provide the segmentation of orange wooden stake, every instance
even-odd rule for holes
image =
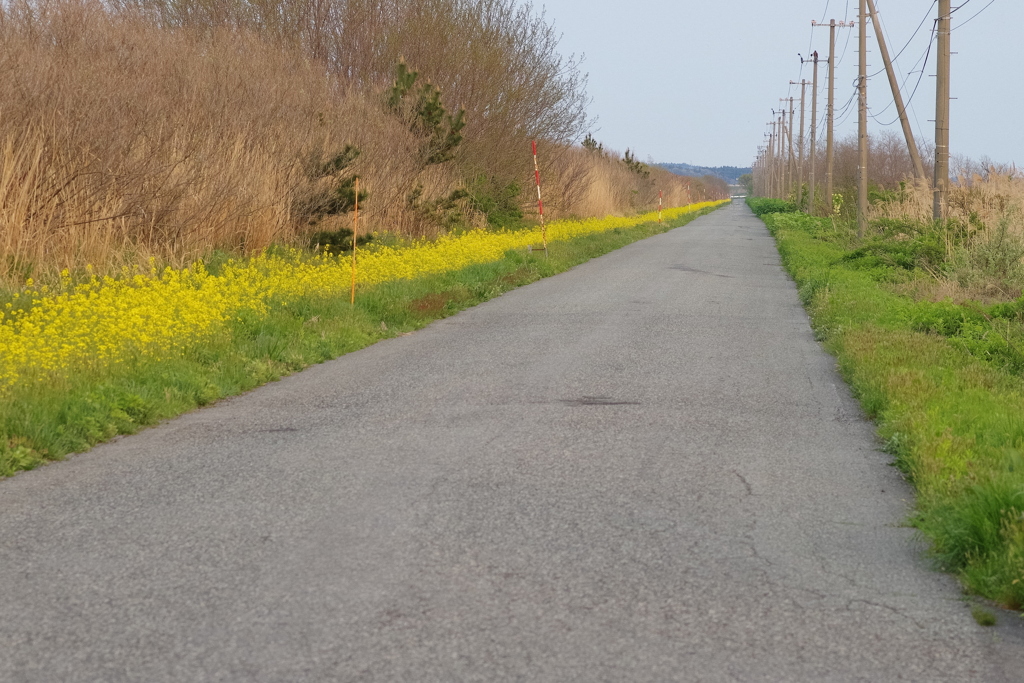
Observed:
[[[357,260],[356,256],[358,235],[359,199],[359,179],[357,176],[354,183],[354,193],[355,199],[354,216],[352,240],[352,254],[351,277],[351,297],[350,304],[354,307],[356,287],[356,280]]]

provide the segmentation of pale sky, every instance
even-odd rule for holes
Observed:
[[[788,83],[813,76],[809,63],[801,73],[800,57],[817,50],[821,59],[828,57],[828,28],[811,28],[811,20],[857,19],[858,0],[790,0],[786,2],[691,0],[536,0],[562,35],[561,52],[586,55],[582,70],[589,74],[590,113],[599,118],[594,137],[620,152],[629,146],[641,159],[712,166],[750,166],[780,98],[801,94]],[[952,83],[951,153],[1024,166],[1024,0],[953,0],[962,8],[954,13]],[[905,79],[928,48],[938,7],[931,0],[875,0],[893,55],[908,45],[896,62],[901,77]],[[935,52],[934,45],[920,86],[908,109],[916,135],[930,143],[934,138],[935,84]],[[839,114],[853,93],[858,63],[856,30],[839,30],[836,105]],[[873,131],[897,118],[885,72],[869,80],[868,93]],[[869,34],[869,75],[883,68],[872,30]],[[836,133],[841,137],[857,129],[856,100]],[[820,65],[820,112],[824,112],[826,69]],[[903,92],[908,98],[921,74],[912,73]],[[900,132],[898,121],[890,129]]]

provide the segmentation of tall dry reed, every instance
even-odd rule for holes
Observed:
[[[961,160],[962,165],[954,171],[954,181],[949,185],[948,200],[948,217],[966,227],[977,229],[996,226],[1012,211],[1024,209],[1024,176],[1014,169],[991,166],[987,169],[978,169],[976,165],[966,160]],[[871,217],[895,219],[929,223],[933,216],[933,191],[927,184],[907,182],[902,191],[892,193],[891,198],[871,206]],[[1024,226],[1014,227],[1014,231],[1024,230]],[[1018,226],[1018,221],[1011,221],[1011,225]]]
[[[451,166],[425,168],[418,158],[419,140],[400,122],[383,114],[378,98],[351,88],[299,52],[269,44],[248,33],[223,29],[210,34],[161,28],[146,19],[111,16],[95,3],[64,3],[31,20],[7,15],[0,26],[0,101],[0,275],[16,278],[91,264],[104,271],[156,258],[180,266],[214,249],[253,253],[273,243],[301,240],[305,227],[292,216],[295,198],[314,182],[307,169],[352,143],[363,151],[350,170],[361,175],[374,196],[365,213],[369,224],[414,234],[422,229],[404,202],[410,187],[423,186],[425,198],[451,192],[461,181]]]
[[[265,0],[259,3],[212,0],[6,0],[0,3],[0,206],[0,280],[13,285],[90,265],[103,274],[147,265],[151,259],[179,267],[218,249],[238,254],[256,253],[274,243],[303,244],[314,230],[345,227],[351,219],[344,215],[311,225],[302,200],[331,185],[314,170],[351,145],[361,152],[345,173],[358,175],[370,195],[361,208],[365,228],[419,238],[441,234],[455,217],[463,225],[484,225],[485,218],[459,190],[484,177],[496,187],[519,187],[521,208],[531,211],[533,178],[529,139],[541,140],[546,200],[554,217],[621,215],[655,208],[658,190],[664,190],[666,207],[714,197],[699,180],[678,178],[653,167],[647,176],[630,171],[615,155],[594,155],[572,143],[586,127],[584,80],[573,61],[557,54],[557,34],[531,7],[506,0]],[[468,123],[454,159],[440,164],[423,161],[424,137],[383,104],[401,55],[440,89],[447,110],[466,109]]]

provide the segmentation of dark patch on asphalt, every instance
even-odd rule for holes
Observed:
[[[640,403],[635,401],[625,401],[617,400],[613,398],[605,396],[585,396],[580,398],[563,400],[561,402],[566,405],[571,407],[592,406],[611,406],[634,405],[640,405]]]
[[[686,272],[704,274],[722,278],[734,279],[734,276],[714,273],[693,268],[682,264],[678,264],[670,267],[670,269]]]

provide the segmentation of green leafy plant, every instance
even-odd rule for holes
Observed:
[[[463,223],[465,219],[462,211],[465,201],[471,195],[464,189],[456,189],[447,195],[431,200],[422,200],[424,189],[422,185],[416,185],[406,198],[408,206],[430,222],[446,229],[451,229]]]
[[[410,70],[405,61],[401,60],[396,69],[396,79],[388,94],[386,104],[388,109],[405,120],[411,131],[424,138],[421,148],[421,155],[425,165],[441,164],[454,159],[455,151],[463,141],[462,132],[466,125],[466,111],[462,109],[452,116],[441,103],[441,90],[428,81],[415,88],[420,75],[417,71]]]
[[[347,214],[355,208],[357,200],[361,205],[369,197],[369,193],[361,188],[357,197],[355,187],[358,176],[344,173],[360,155],[360,150],[352,145],[346,145],[343,150],[333,155],[326,161],[315,161],[309,164],[307,174],[311,182],[311,188],[296,201],[293,208],[295,215],[312,227],[326,217]]]
[[[955,248],[947,270],[948,274],[962,285],[969,285],[976,282],[984,282],[1003,290],[1019,290],[1024,287],[1024,242],[1013,225],[1021,220],[1020,208],[1013,207],[1004,213],[995,228],[990,230],[981,230]]]
[[[588,132],[581,144],[584,148],[593,153],[602,156],[606,155],[603,144],[599,142]]]
[[[352,244],[353,230],[346,228],[341,228],[333,231],[319,231],[310,236],[309,243],[309,249],[316,251],[335,255],[352,251]],[[358,237],[356,241],[357,246],[363,246],[373,241],[373,235],[365,234]]]
[[[796,212],[797,208],[795,203],[781,199],[758,197],[750,197],[746,200],[748,205],[757,216],[762,216],[773,213],[791,213]]]
[[[522,189],[518,183],[510,183],[504,184],[497,178],[478,175],[469,185],[468,191],[470,206],[485,215],[489,226],[496,228],[515,228],[524,224],[524,217],[520,200]]]
[[[623,156],[622,162],[634,173],[645,179],[650,178],[650,169],[648,165],[641,162],[634,156],[630,149],[627,148]]]

